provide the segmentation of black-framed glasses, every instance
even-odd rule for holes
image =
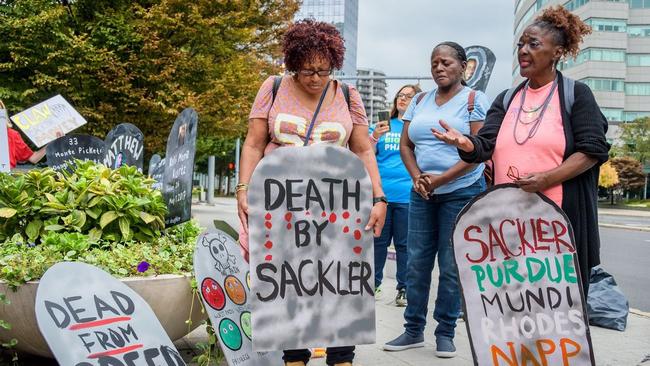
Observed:
[[[397,99],[406,99],[408,100],[413,98],[415,96],[413,95],[403,93],[399,93],[397,96]]]
[[[314,70],[302,69],[304,70],[299,70],[298,72],[301,76],[310,77],[316,74],[322,77],[331,75],[333,71],[332,69],[324,70]]]

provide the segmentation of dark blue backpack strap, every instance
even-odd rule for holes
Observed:
[[[417,97],[416,101],[416,105],[420,103],[424,97],[429,93],[427,92],[424,92],[420,93]]]
[[[342,82],[341,81],[341,86],[342,92],[348,106],[348,109],[350,109],[350,97],[349,86],[346,84]]]
[[[272,91],[272,104],[273,104],[280,86],[282,81],[282,76],[275,76],[274,79]]]
[[[564,101],[564,105],[568,116],[571,116],[572,107],[575,101],[575,80],[567,77],[563,75],[563,81]]]

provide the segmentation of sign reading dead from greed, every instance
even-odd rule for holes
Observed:
[[[478,196],[468,204],[458,216],[453,235],[453,245],[464,301],[467,324],[475,365],[594,365],[594,360],[572,229],[564,212],[548,198],[540,194],[525,192],[513,184],[497,186]]]
[[[362,161],[345,148],[322,144],[308,147],[293,147],[279,148],[263,158],[254,171],[248,191],[252,289],[253,350],[264,351],[329,346],[341,346],[375,343],[374,260],[372,231],[364,231],[372,206],[372,185]]]
[[[252,346],[253,332],[251,322],[250,287],[250,274],[249,265],[241,255],[239,244],[229,235],[219,229],[213,229],[199,236],[194,253],[194,270],[201,297],[214,328],[226,360],[230,366],[280,366],[284,365],[281,352],[254,352]]]
[[[137,365],[182,366],[186,365],[149,306],[139,295],[127,286],[104,271],[87,264],[75,262],[60,262],[51,267],[41,279],[37,293],[35,307],[37,321],[40,330],[60,365],[73,366],[128,366]]]

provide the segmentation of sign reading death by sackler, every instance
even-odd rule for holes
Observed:
[[[37,147],[41,147],[50,142],[87,123],[85,119],[60,95],[57,95],[28,109],[13,116],[11,118],[15,125],[23,131],[27,136]]]
[[[513,184],[497,186],[478,196],[465,207],[458,217],[453,235],[454,254],[458,268],[474,361],[476,365],[594,365],[594,360],[572,229],[567,217],[559,207],[543,195],[524,192]]]
[[[56,170],[61,170],[66,168],[76,159],[93,161],[97,163],[102,163],[104,157],[105,147],[104,141],[96,137],[88,135],[80,135],[74,134],[61,137],[47,145],[46,152],[47,162],[48,166]]]
[[[221,230],[214,229],[199,236],[194,253],[194,265],[195,275],[200,288],[201,297],[214,328],[226,360],[230,366],[280,366],[284,365],[281,352],[254,352],[252,346],[252,338],[253,334],[251,322],[250,287],[250,277],[249,264],[242,258],[238,243],[230,236]]]
[[[91,265],[75,262],[60,262],[51,267],[42,278],[38,287],[35,305],[36,318],[40,330],[60,365],[79,366],[120,366],[143,365],[182,366],[186,365],[148,304],[133,290],[107,273]]]
[[[253,350],[265,351],[314,347],[375,343],[374,261],[372,232],[364,231],[372,206],[372,185],[363,163],[349,150],[329,145],[317,145],[308,147],[279,148],[263,158],[254,171],[248,191],[252,289]]]
[[[176,119],[168,137],[163,178],[163,196],[168,208],[168,214],[165,220],[168,227],[190,220],[191,216],[192,182],[198,123],[197,112],[190,108],[186,108]]]
[[[135,166],[141,172],[144,164],[144,135],[135,125],[128,123],[123,123],[118,125],[109,132],[105,139],[106,147],[106,151],[104,159],[104,165],[111,168],[116,169],[123,165]]]

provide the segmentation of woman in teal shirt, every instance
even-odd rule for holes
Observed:
[[[387,256],[387,250],[392,240],[396,253],[396,264],[397,294],[395,301],[396,306],[406,306],[407,302],[406,291],[408,219],[409,193],[412,186],[411,178],[402,161],[400,154],[400,141],[404,124],[401,119],[413,97],[422,90],[416,85],[405,85],[397,93],[394,99],[390,119],[390,124],[386,121],[380,121],[370,129],[370,140],[375,148],[377,162],[383,188],[388,201],[386,220],[380,236],[374,239],[375,271],[375,294],[379,297],[383,275],[383,271]]]

